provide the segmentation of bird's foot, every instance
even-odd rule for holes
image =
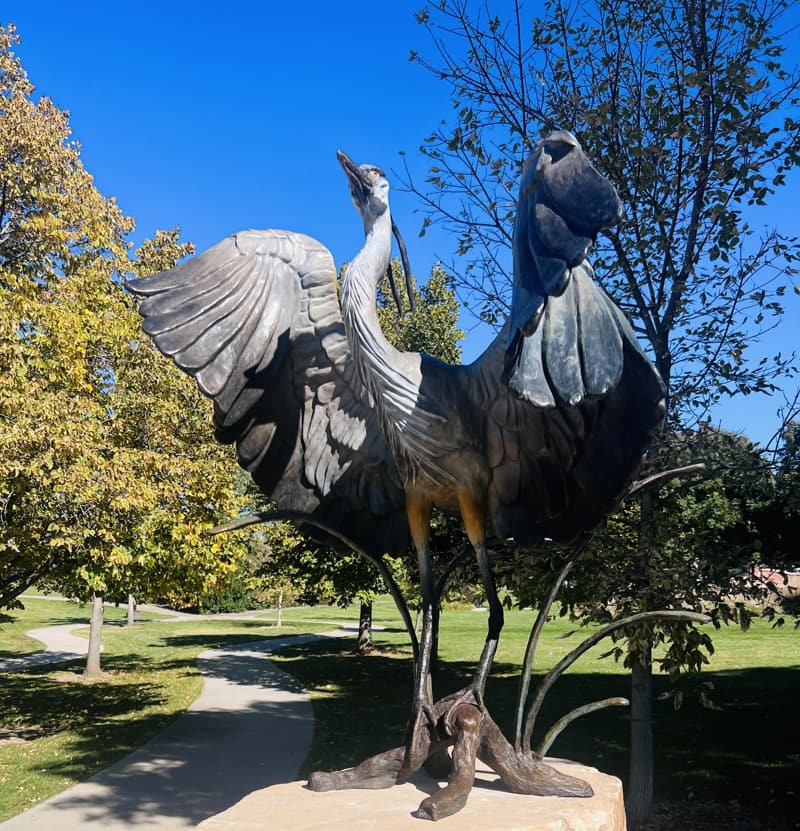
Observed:
[[[452,815],[463,808],[473,785],[476,755],[481,739],[481,727],[484,715],[472,701],[463,700],[456,703],[450,708],[448,714],[451,720],[451,732],[449,738],[453,742],[452,755],[447,784],[422,801],[416,813],[417,818],[436,820]]]

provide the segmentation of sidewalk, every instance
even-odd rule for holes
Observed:
[[[29,630],[26,634],[44,644],[44,650],[40,652],[0,661],[0,673],[53,663],[65,662],[86,656],[88,649],[88,638],[82,638],[71,634],[75,630],[88,628],[88,624],[77,624],[73,623]],[[153,612],[161,615],[170,622],[182,622],[218,619],[257,620],[264,610],[246,612],[211,614],[204,615],[182,612],[151,604],[143,604],[138,611]],[[46,600],[67,600],[61,597],[31,595],[30,597]]]
[[[75,636],[72,631],[82,628],[88,628],[88,624],[77,624],[73,623],[29,630],[26,634],[44,644],[44,651],[17,658],[0,661],[0,672],[9,671],[14,671],[44,664],[63,662],[86,656],[88,649],[88,639]]]
[[[93,827],[107,831],[182,831],[195,828],[202,821],[229,808],[252,791],[294,780],[308,751],[313,733],[313,714],[309,697],[296,680],[267,660],[264,656],[287,645],[346,634],[340,631],[323,635],[291,636],[252,642],[226,648],[207,650],[197,660],[205,679],[203,692],[187,711],[145,746],[90,779],[1,824],[2,831],[77,831]]]

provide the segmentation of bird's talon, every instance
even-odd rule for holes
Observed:
[[[401,782],[406,780],[420,769],[427,759],[432,741],[436,733],[436,718],[433,706],[424,702],[412,717],[406,741],[405,755],[396,781]]]

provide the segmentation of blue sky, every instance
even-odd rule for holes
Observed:
[[[346,182],[334,155],[340,147],[357,161],[376,163],[389,172],[401,169],[401,151],[421,179],[426,167],[417,150],[425,137],[453,109],[445,85],[408,60],[409,50],[428,51],[427,33],[412,17],[422,0],[381,2],[239,2],[232,5],[143,0],[131,3],[6,0],[0,20],[16,24],[23,43],[18,51],[36,89],[70,112],[73,134],[82,144],[84,162],[103,194],[116,196],[124,211],[137,219],[137,241],[159,229],[179,226],[200,251],[232,232],[247,227],[282,227],[311,234],[330,248],[338,264],[352,258],[364,241],[360,222],[350,202]],[[420,240],[416,198],[394,189],[392,211],[404,233],[415,274],[425,276],[437,258],[449,260],[455,243],[434,230]],[[774,429],[778,400],[762,396],[728,404],[714,415],[721,425],[765,442]],[[757,354],[793,351],[800,328],[800,296],[789,293],[783,323],[758,347]],[[786,233],[799,233],[794,186],[751,219],[755,227],[778,224]],[[472,330],[465,345],[465,359],[476,357],[489,333]]]

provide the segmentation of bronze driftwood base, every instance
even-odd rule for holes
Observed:
[[[590,797],[594,795],[591,786],[584,781],[559,772],[532,753],[516,753],[486,709],[465,701],[462,694],[458,693],[440,700],[432,708],[432,725],[421,730],[414,742],[415,757],[430,775],[438,779],[448,778],[447,785],[422,801],[415,815],[423,819],[436,820],[452,815],[463,808],[473,785],[476,757],[497,773],[507,789],[514,793],[549,796]],[[331,772],[314,771],[309,778],[308,787],[315,791],[388,788],[405,780],[403,766],[407,747],[401,746],[368,758],[353,768]]]

